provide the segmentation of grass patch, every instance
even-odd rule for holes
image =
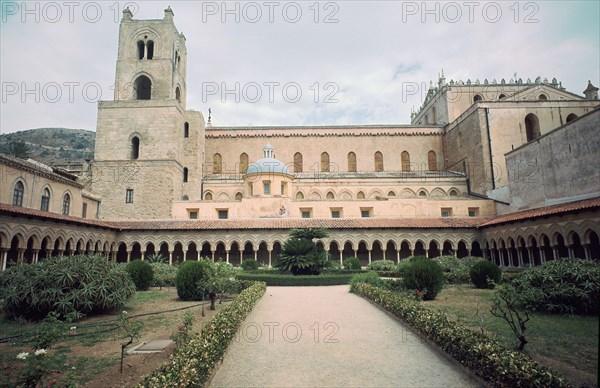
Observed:
[[[539,313],[534,315],[527,324],[526,336],[529,342],[523,352],[534,358],[541,356],[556,362],[550,366],[569,376],[569,371],[559,368],[562,363],[569,367],[596,376],[598,372],[598,336],[599,318],[595,316],[587,316],[548,314]],[[505,321],[491,315],[490,310],[494,290],[482,289],[477,289],[469,285],[447,285],[434,301],[423,302],[423,305],[446,312],[451,319],[477,331],[483,330],[486,335],[495,339],[508,348],[514,349],[518,342]]]
[[[350,280],[354,273],[342,274],[332,274],[310,275],[301,275],[297,276],[277,273],[273,274],[258,273],[245,272],[236,275],[236,279],[247,281],[258,281],[265,282],[269,286],[315,286],[340,285],[349,284]]]

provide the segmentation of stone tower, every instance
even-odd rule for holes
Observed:
[[[94,161],[92,171],[92,189],[102,196],[100,217],[110,219],[158,219],[171,217],[173,201],[199,200],[204,144],[204,119],[200,113],[186,110],[186,71],[187,55],[184,35],[178,32],[173,22],[173,10],[166,8],[163,19],[151,20],[134,20],[129,9],[124,9],[120,27],[114,101],[99,101]]]

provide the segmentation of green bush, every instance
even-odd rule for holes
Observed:
[[[362,266],[361,267],[361,263],[359,259],[355,257],[350,257],[344,260],[343,261],[343,265],[344,269],[356,270],[360,270]]]
[[[500,281],[501,277],[501,271],[497,264],[489,261],[479,261],[472,266],[470,270],[470,274],[471,282],[478,288],[493,288]]]
[[[3,308],[9,319],[22,318],[36,320],[43,319],[49,313],[54,311],[62,318],[77,320],[88,314],[113,310],[123,306],[135,292],[135,285],[121,266],[108,261],[106,257],[81,255],[68,257],[53,257],[34,264],[23,264],[8,268],[0,278],[0,293],[3,299]]]
[[[414,262],[421,260],[429,260],[427,257],[423,256],[414,256],[407,258],[400,261],[400,262],[396,267],[396,271],[400,276],[404,276],[405,273],[407,268],[411,266]]]
[[[467,257],[459,259],[453,256],[442,256],[432,259],[440,265],[444,273],[444,277],[447,283],[452,284],[466,284],[471,282],[470,273],[471,267],[476,263],[485,259],[477,257]]]
[[[215,366],[224,356],[226,350],[241,325],[252,310],[256,303],[265,293],[266,287],[265,283],[255,283],[243,292],[214,316],[208,323],[204,325],[200,336],[192,332],[188,341],[176,349],[175,353],[169,361],[144,378],[140,384],[144,387],[188,387],[203,386],[208,379]]]
[[[294,275],[275,273],[271,273],[267,274],[263,273],[245,272],[236,275],[236,279],[242,281],[257,281],[264,282],[269,286],[315,286],[338,285],[349,284],[352,273],[332,274],[308,275]]]
[[[181,264],[178,269],[175,281],[178,295],[180,299],[185,301],[194,300],[201,300],[206,293],[206,286],[210,283],[211,279],[214,275],[214,270],[209,262],[205,260],[198,261],[186,261]]]
[[[254,259],[244,259],[241,264],[241,268],[247,271],[256,270],[260,269],[259,268],[259,263]]]
[[[396,265],[393,261],[389,260],[379,260],[371,262],[368,266],[367,269],[371,270],[380,271],[393,271],[396,269]]]
[[[350,291],[353,292],[357,285],[363,283],[369,284],[377,287],[386,288],[386,282],[382,279],[381,279],[377,273],[372,271],[362,273],[353,275],[350,280]]]
[[[554,313],[599,314],[600,280],[600,263],[576,259],[565,258],[547,262],[540,266],[529,268],[520,273],[512,283],[520,296],[521,303],[530,310]]]
[[[444,284],[444,278],[442,270],[437,262],[430,260],[415,260],[406,269],[403,278],[403,283],[406,290],[416,290],[422,292],[424,300],[433,300],[441,290]]]
[[[147,290],[150,286],[152,282],[154,276],[154,272],[152,266],[148,263],[144,261],[140,260],[134,260],[127,264],[125,269],[129,275],[136,286],[136,290],[141,291]]]
[[[433,342],[455,359],[493,386],[504,387],[565,387],[569,386],[561,376],[541,365],[523,353],[509,350],[483,334],[468,328],[451,320],[443,313],[424,306],[400,294],[388,291],[366,284],[359,284],[354,291],[357,295],[362,296],[376,303],[392,314],[410,324],[414,329]]]
[[[152,283],[152,287],[175,287],[175,281],[178,268],[177,266],[170,265],[166,263],[158,262],[154,262],[150,264],[153,268],[154,276]]]

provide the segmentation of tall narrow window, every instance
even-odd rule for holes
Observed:
[[[133,189],[126,189],[126,203],[133,203],[133,196],[134,192]]]
[[[243,174],[244,173],[247,171],[249,164],[249,158],[247,154],[246,153],[242,153],[240,156],[239,168],[239,172]]]
[[[151,39],[147,44],[147,59],[151,60],[152,58],[153,60],[154,48],[154,43]]]
[[[179,87],[176,87],[175,96],[176,100],[181,103],[181,92]]]
[[[218,174],[222,173],[222,158],[220,154],[218,153],[217,153],[213,155],[213,174]]]
[[[65,215],[69,215],[70,209],[70,195],[67,193],[65,193],[63,198],[62,209],[62,214]]]
[[[134,85],[134,89],[137,100],[151,100],[151,88],[152,88],[150,79],[146,75],[141,75],[135,80]]]
[[[189,136],[189,124],[190,123],[186,122],[184,124],[184,138],[188,138]]]
[[[131,143],[131,159],[133,160],[137,160],[139,157],[139,153],[140,141],[138,137],[136,136],[132,138]]]
[[[403,151],[401,155],[401,159],[402,169],[403,172],[409,172],[410,170],[410,156],[408,152],[407,151]]]
[[[302,173],[303,171],[303,157],[301,153],[298,152],[294,154],[294,172],[297,173]]]
[[[432,109],[432,123],[435,124],[437,123],[437,114],[436,109],[434,106]]]
[[[383,154],[379,151],[374,154],[374,164],[375,172],[383,172],[384,170],[383,158]]]
[[[528,142],[540,137],[540,131],[539,120],[535,114],[529,114],[525,117],[526,137]]]
[[[437,171],[437,158],[436,153],[432,150],[428,152],[428,170],[431,171]]]
[[[183,183],[188,182],[188,169],[187,167],[183,169]]]
[[[323,152],[321,155],[321,163],[320,168],[321,172],[329,172],[330,170],[330,162],[329,155],[327,152]]]
[[[347,157],[348,159],[348,172],[357,172],[357,168],[356,155],[354,152],[350,152]]]
[[[45,188],[42,194],[41,201],[41,205],[40,209],[43,211],[49,211],[50,192],[48,188]]]
[[[87,218],[87,203],[83,203],[82,208],[82,218]]]
[[[144,42],[140,40],[137,43],[138,59],[143,59],[145,54],[145,46]]]
[[[270,181],[267,181],[263,182],[263,191],[264,195],[270,195],[271,193],[271,185]]]
[[[19,181],[15,184],[13,194],[13,206],[22,206],[23,204],[24,188],[23,182]]]

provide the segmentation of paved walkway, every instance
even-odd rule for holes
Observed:
[[[243,325],[211,383],[211,387],[460,387],[477,386],[468,377],[398,322],[362,298],[348,292],[348,286],[331,286],[327,287],[270,287]]]

